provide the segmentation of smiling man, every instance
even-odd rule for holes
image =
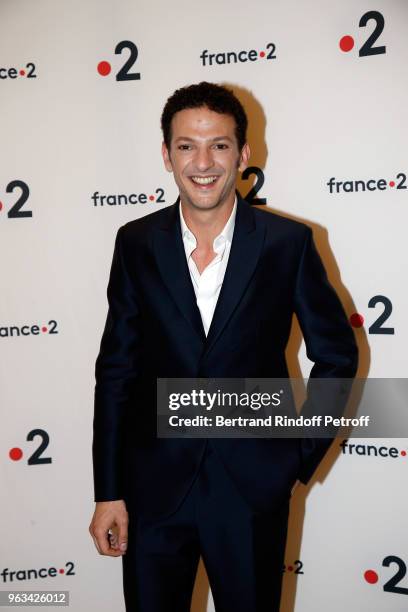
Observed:
[[[357,348],[343,308],[329,282],[307,226],[266,211],[253,208],[235,191],[237,173],[247,168],[250,152],[246,139],[247,119],[242,105],[229,89],[205,82],[179,89],[167,101],[162,116],[163,141],[162,152],[166,169],[173,173],[180,198],[171,206],[122,226],[117,234],[108,288],[109,309],[96,364],[93,453],[96,509],[89,529],[100,554],[122,557],[124,594],[127,612],[188,612],[199,558],[203,557],[217,612],[279,612],[290,496],[298,480],[307,483],[327,450],[329,440],[156,438],[156,378],[167,378],[287,378],[285,352],[294,312],[298,317],[309,357],[315,362],[310,377],[352,378],[357,369]]]

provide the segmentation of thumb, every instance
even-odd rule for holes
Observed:
[[[126,552],[127,548],[128,539],[128,535],[127,524],[120,524],[119,527],[118,540],[119,544],[119,548],[121,552]]]

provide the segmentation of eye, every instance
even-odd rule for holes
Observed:
[[[183,151],[187,151],[192,149],[191,145],[186,144],[182,144],[178,146],[178,149]]]
[[[217,150],[224,150],[228,148],[228,145],[224,143],[217,143],[214,145]]]

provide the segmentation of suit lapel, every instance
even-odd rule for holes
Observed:
[[[229,320],[240,300],[255,270],[263,244],[264,236],[264,229],[256,226],[253,211],[248,203],[237,193],[237,209],[233,237],[226,272],[209,331],[206,338],[185,254],[181,231],[179,215],[179,199],[173,205],[168,208],[162,225],[156,228],[154,240],[154,252],[162,279],[180,310],[205,345],[204,355],[209,352]]]
[[[237,210],[234,231],[228,263],[223,282],[206,341],[205,353],[209,352],[231,317],[241,298],[254,272],[262,249],[264,238],[264,229],[256,226],[254,213],[250,205],[237,193]]]
[[[158,267],[163,281],[183,315],[204,343],[206,338],[191,279],[183,244],[179,215],[179,199],[166,210],[167,214],[162,225],[156,229],[154,240],[154,251]]]

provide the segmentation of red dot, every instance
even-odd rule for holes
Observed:
[[[390,181],[389,183],[390,187],[394,187],[395,186],[395,182],[394,181]]]
[[[354,40],[351,36],[347,35],[345,35],[340,39],[339,43],[340,49],[344,52],[349,52],[354,46]]]
[[[97,69],[100,75],[103,76],[107,76],[111,71],[111,66],[109,62],[105,61],[102,61],[98,63]]]
[[[0,212],[2,210],[3,206],[2,202],[0,200]]]
[[[401,452],[401,456],[404,456],[404,458],[407,454],[405,450],[402,450]]]
[[[152,195],[150,195],[149,198],[150,201],[154,201],[155,199],[156,198]]]
[[[9,456],[11,460],[17,461],[21,459],[23,455],[23,453],[21,449],[17,447],[13,447],[9,452]]]
[[[353,313],[350,317],[349,320],[352,327],[357,328],[362,327],[364,323],[364,318],[361,314],[357,313]]]
[[[47,327],[44,326],[41,328],[42,332],[45,332],[43,333],[47,332]]]
[[[59,573],[62,574],[66,573],[65,572],[65,571],[62,567],[60,570],[59,568]]]
[[[260,57],[265,57],[265,53],[266,52],[262,51],[259,53]]]
[[[22,68],[19,72],[19,73],[21,76],[25,76],[25,72]]]
[[[287,569],[289,570],[287,571],[293,571],[293,566],[289,565]]]
[[[378,580],[378,574],[373,570],[368,570],[364,573],[364,577],[366,581],[370,584],[375,584]]]

